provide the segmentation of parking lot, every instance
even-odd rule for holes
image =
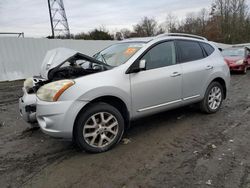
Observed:
[[[217,114],[208,115],[202,114],[194,105],[156,115],[133,122],[131,128],[126,134],[123,141],[112,150],[102,154],[90,154],[78,151],[72,143],[65,140],[57,140],[45,135],[39,130],[32,130],[27,128],[27,124],[20,118],[18,111],[18,97],[21,93],[22,81],[0,83],[0,187],[124,187],[219,187],[234,187],[250,188],[250,182],[250,70],[247,75],[233,74],[231,80],[231,87],[222,108]]]

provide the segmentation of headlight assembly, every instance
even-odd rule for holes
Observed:
[[[33,78],[27,78],[24,82],[23,87],[27,90],[33,87]]]
[[[245,62],[242,60],[238,60],[238,62],[237,60],[235,64],[240,65],[241,65]]]
[[[57,101],[59,97],[60,97],[62,93],[70,87],[76,83],[72,80],[59,80],[61,81],[57,81],[49,83],[41,87],[37,92],[37,97],[41,100],[50,102]]]

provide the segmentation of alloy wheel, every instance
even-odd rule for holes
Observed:
[[[216,86],[214,87],[210,90],[210,92],[208,98],[208,104],[210,108],[210,109],[215,110],[218,108],[219,108],[220,105],[222,100],[222,92],[220,88]]]
[[[118,133],[118,128],[119,128],[117,119],[111,114],[107,112],[100,112],[91,116],[86,122],[83,128],[83,135],[84,139],[90,146],[95,147],[102,148],[108,145],[114,141]]]

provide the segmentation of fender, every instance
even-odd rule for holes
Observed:
[[[204,98],[206,91],[208,87],[212,81],[219,78],[220,79],[224,80],[226,88],[227,91],[228,87],[228,83],[226,82],[225,75],[219,72],[214,72],[211,76],[207,81],[205,86],[203,87],[206,89],[203,89],[203,93],[201,94],[202,98]]]
[[[77,100],[84,101],[91,101],[97,98],[105,96],[111,96],[116,97],[122,100],[125,104],[129,112],[132,112],[131,105],[131,97],[124,91],[116,87],[108,86],[102,86],[104,87],[99,87],[88,91],[79,97]]]

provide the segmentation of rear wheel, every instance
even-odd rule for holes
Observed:
[[[97,153],[107,151],[113,147],[119,142],[122,137],[124,130],[124,120],[120,112],[114,107],[108,104],[104,103],[97,103],[92,105],[82,112],[76,122],[74,130],[74,139],[79,148],[88,152]]]
[[[224,98],[223,89],[222,85],[218,82],[212,82],[208,87],[206,91],[204,99],[200,102],[200,109],[204,112],[209,114],[214,113],[216,113],[220,108],[222,104],[223,98]]]

